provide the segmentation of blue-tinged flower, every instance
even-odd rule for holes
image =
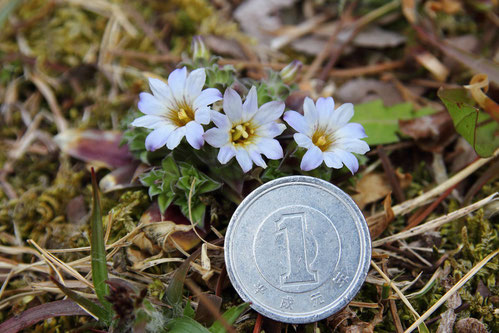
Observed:
[[[356,157],[351,153],[364,154],[370,150],[368,144],[360,139],[367,137],[363,127],[357,123],[348,123],[354,114],[353,104],[349,103],[344,104],[334,110],[334,101],[331,97],[318,99],[315,105],[313,100],[307,97],[304,102],[304,116],[295,111],[289,111],[284,114],[284,120],[299,133],[294,134],[294,138],[299,146],[307,149],[300,166],[302,170],[307,171],[317,168],[324,161],[328,167],[339,169],[344,165],[354,174],[358,169],[358,162]]]
[[[199,149],[204,143],[203,135],[204,131],[202,125],[210,123],[210,114],[211,108],[207,106],[222,98],[220,91],[213,88],[202,90],[206,79],[204,68],[194,70],[188,75],[185,67],[175,70],[168,76],[168,84],[159,79],[149,78],[149,85],[153,94],[142,92],[138,105],[139,110],[146,115],[133,120],[132,125],[138,127],[143,127],[154,130],[146,137],[145,145],[147,150],[153,151],[165,145],[171,150],[178,146],[184,135],[192,148]]]
[[[243,171],[248,172],[252,167],[253,163],[263,168],[267,166],[261,155],[265,155],[268,159],[280,159],[283,155],[283,151],[278,141],[273,139],[284,131],[286,126],[276,121],[283,113],[285,106],[283,102],[272,101],[264,104],[258,108],[256,87],[252,86],[243,105],[241,98],[237,92],[229,88],[224,92],[223,106],[224,114],[212,110],[211,118],[217,127],[208,130],[204,135],[205,140],[211,145],[220,149],[218,156],[220,163],[225,164],[235,156]]]

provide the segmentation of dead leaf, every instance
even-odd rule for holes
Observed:
[[[216,319],[213,315],[213,310],[209,310],[215,308],[218,311],[220,311],[222,303],[222,298],[218,296],[211,294],[205,294],[204,297],[200,297],[197,309],[195,315],[195,320],[209,327]],[[206,304],[209,302],[211,304]]]
[[[275,0],[271,1],[263,0],[250,0],[242,3],[234,12],[234,18],[239,22],[242,29],[244,31],[249,35],[257,39],[264,44],[269,45],[272,39],[270,32],[274,31],[282,27],[281,19],[275,14],[281,9],[289,7],[294,4],[297,0]]]
[[[477,319],[473,318],[465,318],[458,321],[455,326],[455,329],[457,333],[486,333],[488,332],[483,323]]]
[[[392,190],[384,173],[372,172],[363,176],[357,183],[355,188],[356,194],[352,196],[357,205],[362,209],[368,204],[379,200],[386,197]],[[396,174],[399,180],[402,189],[407,188],[412,180],[412,176],[409,174],[402,174],[397,169]]]
[[[421,149],[432,152],[442,152],[446,146],[454,140],[456,135],[452,119],[447,111],[443,111],[434,114],[413,119],[405,120],[399,120],[399,126],[401,133],[413,138]]]
[[[368,224],[369,228],[371,239],[375,239],[381,235],[386,229],[390,223],[394,219],[394,215],[393,211],[391,207],[391,191],[385,198],[383,202],[384,208],[384,215],[380,215],[376,220],[376,223]]]
[[[499,123],[499,105],[485,94],[489,88],[489,82],[487,74],[477,74],[472,77],[469,85],[463,87],[470,90],[473,98],[483,109],[486,112],[495,120]]]
[[[120,145],[122,133],[117,131],[87,130],[67,129],[53,138],[61,150],[71,156],[89,163],[97,167],[103,167],[111,169],[128,165],[134,160],[126,145],[122,146]]]
[[[136,237],[133,241],[138,247],[145,246],[144,250],[149,251],[154,254],[154,250],[159,246],[166,252],[177,251],[176,245],[180,246],[182,250],[187,251],[198,245],[201,241],[197,234],[192,230],[192,226],[188,219],[183,215],[178,207],[174,205],[169,206],[163,215],[160,212],[157,202],[154,202],[141,217],[140,223],[145,225],[143,234],[152,243],[148,243],[143,237]],[[202,229],[196,229],[202,238],[207,233]]]

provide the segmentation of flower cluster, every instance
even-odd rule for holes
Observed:
[[[277,160],[283,158],[283,149],[276,138],[286,130],[286,125],[280,120],[284,112],[283,120],[296,131],[293,137],[299,147],[306,149],[300,165],[302,170],[307,171],[317,168],[324,162],[327,167],[339,169],[344,165],[354,174],[358,169],[358,159],[351,153],[364,154],[369,150],[368,144],[360,139],[367,137],[361,124],[349,123],[354,113],[352,104],[348,103],[336,108],[331,97],[318,99],[316,103],[307,96],[303,106],[303,115],[296,111],[288,111],[284,113],[285,104],[281,101],[271,101],[259,106],[256,86],[251,87],[243,103],[241,96],[232,88],[226,88],[223,95],[218,89],[212,88],[203,89],[206,81],[205,68],[196,69],[188,74],[186,67],[171,72],[166,83],[160,79],[150,78],[149,83],[152,93],[141,93],[138,108],[145,115],[133,120],[132,125],[138,127],[144,127],[152,130],[145,140],[146,150],[153,151],[164,146],[171,150],[177,147],[183,138],[197,151],[206,143],[219,149],[217,159],[222,164],[227,164],[234,156],[244,172],[251,170],[254,164],[263,168],[268,167],[262,155],[271,160]],[[214,108],[212,104],[223,99],[221,111]],[[205,131],[205,126],[211,123],[215,125]]]

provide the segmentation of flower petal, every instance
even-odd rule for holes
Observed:
[[[326,165],[330,168],[341,169],[343,165],[343,163],[339,157],[334,153],[332,152],[324,152],[323,155],[324,161]]]
[[[194,70],[187,76],[184,94],[185,99],[192,102],[199,96],[204,85],[206,80],[205,68],[200,68],[195,70]]]
[[[343,127],[352,117],[354,113],[354,111],[353,104],[349,103],[345,103],[335,110],[331,116],[329,122],[329,128],[332,129],[337,129]]]
[[[314,169],[318,167],[323,161],[323,155],[322,151],[316,146],[314,145],[309,149],[307,150],[302,159],[300,166],[301,169],[305,171],[309,171]]]
[[[341,149],[335,149],[333,152],[338,156],[345,165],[352,173],[353,174],[357,171],[359,166],[357,158],[352,154]]]
[[[204,90],[196,97],[196,98],[193,103],[194,110],[195,109],[197,109],[205,107],[208,105],[212,104],[217,101],[222,99],[222,95],[218,89],[213,88],[209,88]]]
[[[313,144],[311,138],[301,133],[295,133],[293,136],[294,139],[298,145],[298,146],[309,149]]]
[[[198,123],[194,121],[189,121],[191,122],[187,123],[185,127],[186,129],[185,135],[188,142],[192,147],[196,149],[199,149],[203,146],[204,142],[203,136],[204,130],[202,126]]]
[[[265,138],[261,138],[258,142],[257,146],[261,153],[265,155],[267,158],[272,159],[279,159],[283,157],[283,151],[281,146],[277,140],[273,139]]]
[[[254,149],[250,149],[249,151],[249,155],[252,161],[257,165],[263,168],[266,168],[267,166],[260,153]]]
[[[253,86],[252,87],[246,97],[246,99],[243,105],[243,121],[245,122],[249,120],[255,115],[258,110],[258,100],[256,88],[257,87]]]
[[[139,127],[143,127],[151,129],[154,129],[165,126],[171,126],[173,129],[173,125],[169,124],[163,117],[152,115],[146,115],[135,119],[131,124],[132,126]]]
[[[185,136],[186,130],[185,126],[183,126],[176,129],[172,132],[168,138],[167,143],[167,145],[168,149],[172,150],[177,147],[184,136]]]
[[[232,125],[228,117],[225,115],[217,111],[211,110],[210,113],[210,117],[217,127],[223,129],[231,129]]]
[[[229,142],[229,135],[227,131],[219,129],[220,128],[211,128],[204,133],[204,139],[212,146],[217,148],[221,147],[225,145]]]
[[[273,138],[281,134],[286,128],[285,124],[274,122],[270,122],[261,126],[256,129],[256,135],[262,137]]]
[[[340,139],[336,144],[337,148],[350,152],[360,154],[364,154],[370,150],[369,146],[366,142],[359,139]]]
[[[251,170],[253,162],[252,161],[248,153],[245,149],[237,149],[236,152],[236,159],[245,173]]]
[[[226,145],[220,148],[218,155],[218,159],[221,164],[225,164],[235,156],[236,152],[235,148],[231,145],[233,144],[228,144],[230,145]]]
[[[139,94],[140,98],[138,103],[138,107],[141,112],[148,115],[160,115],[166,113],[167,109],[166,105],[159,100],[154,96],[149,93],[143,92]]]
[[[224,94],[223,104],[223,108],[225,113],[233,125],[234,124],[239,124],[242,120],[242,102],[241,98],[237,92],[231,88],[227,88]]]
[[[324,125],[328,124],[329,119],[334,110],[334,101],[332,97],[322,98],[322,97],[317,100],[316,104],[316,108],[318,113],[319,121],[320,124],[324,124]]]
[[[364,129],[362,125],[357,123],[349,123],[344,126],[340,128],[336,131],[336,134],[340,137],[344,137],[353,138],[357,139],[366,138],[367,136]]]
[[[150,88],[156,98],[160,101],[167,107],[171,107],[173,102],[172,93],[170,87],[162,80],[155,78],[148,78]]]
[[[182,67],[184,68],[173,70],[175,71],[171,72],[168,78],[168,84],[172,92],[172,97],[178,101],[182,99],[184,95],[183,93],[184,91],[186,81],[187,71],[186,67]]]
[[[313,127],[318,121],[318,113],[316,109],[316,107],[313,101],[310,97],[306,97],[304,101],[304,105],[303,107],[304,111],[304,115],[306,122],[307,123],[309,127]]]
[[[158,128],[153,131],[146,137],[145,144],[147,150],[150,151],[154,151],[159,148],[165,145],[169,137],[172,132],[167,129],[163,128]]]
[[[306,122],[304,116],[299,113],[295,111],[286,111],[283,118],[295,131],[302,133],[307,133],[308,129],[307,123]]]
[[[260,107],[256,114],[254,115],[253,120],[257,125],[262,125],[268,122],[274,121],[281,117],[285,108],[285,103],[278,101],[273,101],[264,104]]]
[[[210,115],[211,109],[208,107],[203,107],[205,108],[197,109],[195,112],[195,120],[197,123],[205,125],[209,123],[210,121]]]

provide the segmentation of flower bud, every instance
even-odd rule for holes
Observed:
[[[294,60],[280,71],[280,75],[284,83],[289,84],[293,83],[297,76],[303,65],[300,61],[296,60]]]
[[[192,58],[193,60],[200,59],[204,59],[208,60],[210,57],[210,53],[203,41],[201,36],[198,35],[193,37],[191,45]]]

